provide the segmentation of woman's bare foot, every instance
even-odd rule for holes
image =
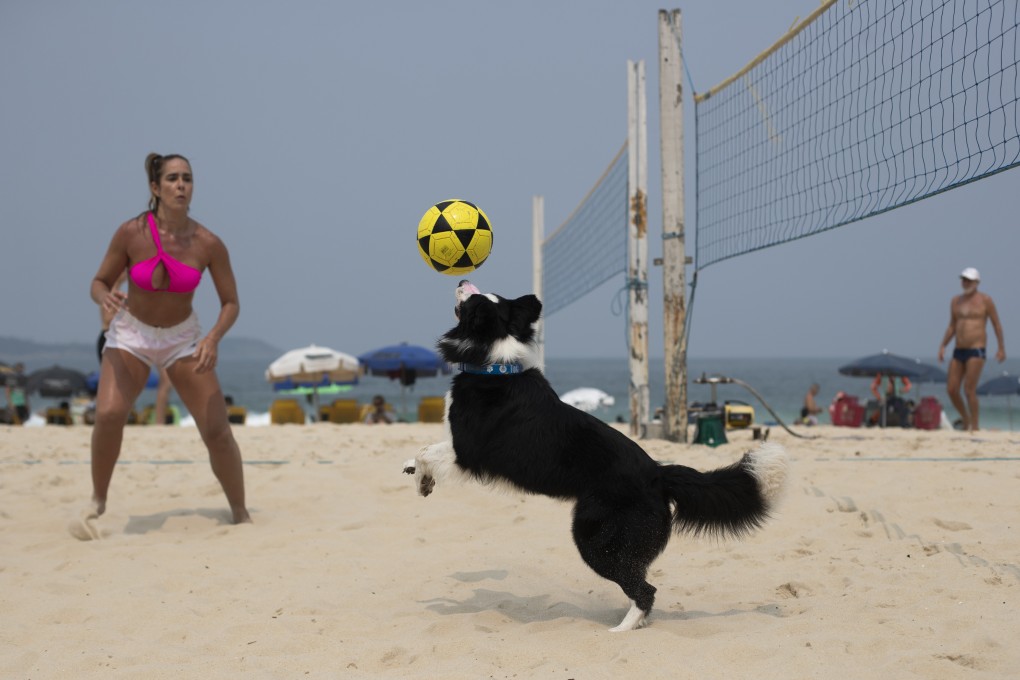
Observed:
[[[240,508],[232,508],[233,522],[234,524],[253,523],[253,522],[246,508],[241,506]]]
[[[88,506],[82,511],[79,517],[68,524],[68,532],[75,538],[82,541],[99,540],[103,537],[99,528],[96,524],[96,520],[105,512],[105,501],[99,501],[96,499],[92,499]]]

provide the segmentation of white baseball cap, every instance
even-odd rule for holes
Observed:
[[[967,279],[973,281],[980,281],[980,275],[977,269],[972,267],[967,267],[960,274],[961,278]]]

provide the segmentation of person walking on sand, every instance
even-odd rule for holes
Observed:
[[[938,352],[938,359],[941,364],[948,343],[955,337],[954,349],[948,369],[947,394],[961,417],[962,429],[976,432],[979,428],[979,400],[977,394],[977,387],[986,359],[987,325],[990,320],[996,336],[998,347],[996,358],[1001,364],[1005,359],[1004,336],[995,304],[990,296],[977,290],[981,277],[977,269],[968,267],[962,271],[960,276],[963,293],[953,297],[950,307],[950,320]],[[961,383],[966,401],[960,395]]]
[[[91,285],[91,299],[112,315],[103,353],[91,446],[93,500],[78,524],[72,524],[72,534],[83,539],[100,537],[93,521],[105,512],[109,487],[120,450],[129,412],[146,383],[152,367],[163,368],[193,418],[208,452],[211,466],[226,495],[234,523],[251,522],[245,503],[242,459],[227,418],[226,405],[215,370],[218,357],[218,344],[239,316],[238,294],[227,248],[218,237],[188,215],[193,191],[193,177],[190,162],[181,155],[150,154],[144,162],[151,194],[148,210],[124,222],[116,231]],[[204,338],[191,302],[205,270],[209,271],[220,302],[220,315]],[[118,276],[128,269],[128,292],[116,288]]]

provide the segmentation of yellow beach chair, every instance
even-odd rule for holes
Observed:
[[[425,396],[420,399],[418,407],[418,421],[425,423],[438,423],[443,422],[445,407],[445,398],[440,396]]]
[[[271,424],[304,424],[306,420],[304,411],[296,399],[277,399],[271,404],[270,411]]]

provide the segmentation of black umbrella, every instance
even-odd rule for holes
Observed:
[[[925,364],[917,360],[884,351],[880,354],[870,355],[856,360],[839,368],[839,373],[844,375],[862,377],[873,377],[878,375],[907,378],[914,382],[946,382],[948,377],[946,373],[936,366]],[[881,400],[881,426],[886,427],[886,410],[884,391]]]
[[[995,395],[1020,395],[1020,377],[1014,376],[1004,373],[1003,375],[991,379],[980,385],[977,389],[977,394],[984,396]]]
[[[1002,375],[991,379],[980,385],[977,389],[977,394],[984,396],[998,396],[1005,395],[1007,398],[1007,406],[1008,410],[1010,431],[1014,430],[1013,429],[1012,408],[1011,403],[1011,396],[1020,395],[1020,378],[1005,373]]]
[[[54,397],[58,398],[69,397],[75,394],[87,391],[86,375],[79,371],[54,365],[50,367],[35,371],[28,376],[28,392],[37,392],[43,397]]]
[[[922,363],[918,360],[909,358],[883,351],[882,353],[861,358],[843,366],[838,369],[840,374],[851,376],[866,377],[873,377],[880,374],[887,376],[904,377],[916,382],[946,382],[947,374],[938,367]]]

